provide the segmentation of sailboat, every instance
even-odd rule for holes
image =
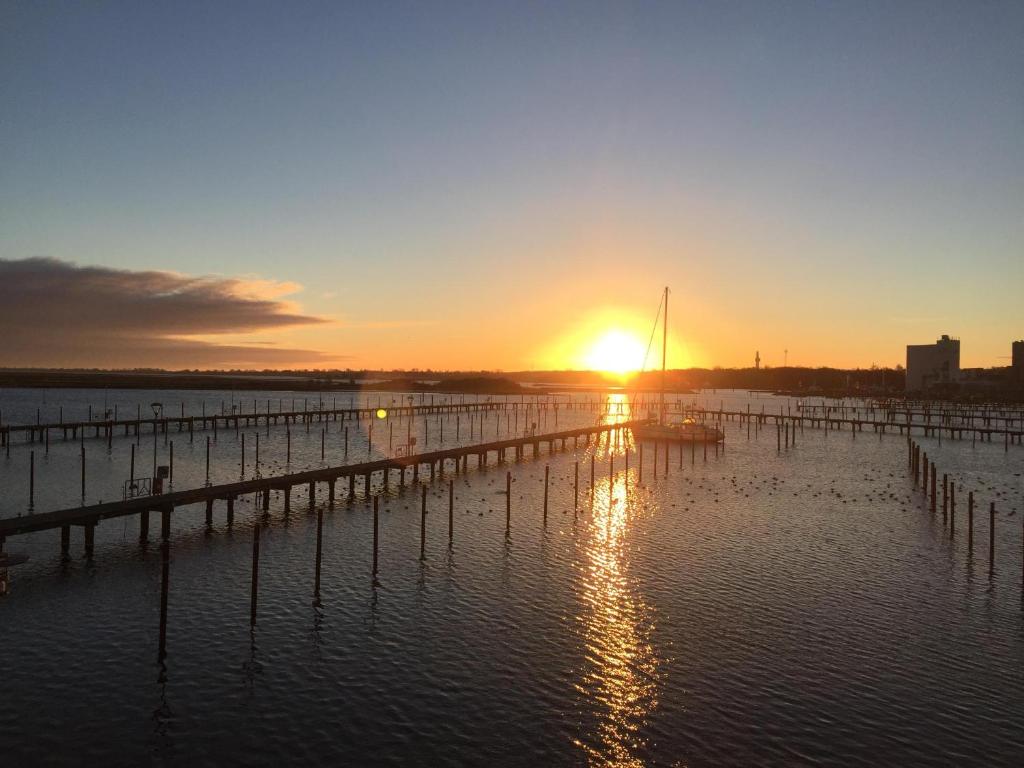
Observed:
[[[666,379],[668,308],[669,288],[665,286],[663,298],[664,314],[662,318],[663,329],[662,362],[658,418],[651,418],[632,428],[634,439],[671,442],[704,443],[715,443],[724,441],[725,435],[721,430],[688,418],[675,422],[668,421],[665,401],[665,383]]]

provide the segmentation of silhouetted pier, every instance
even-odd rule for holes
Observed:
[[[321,421],[352,421],[356,423],[373,417],[379,409],[384,409],[390,417],[405,417],[417,415],[472,413],[503,410],[520,406],[520,403],[484,402],[401,406],[382,405],[378,407],[342,408],[307,410],[273,411],[269,407],[264,411],[256,410],[246,413],[227,413],[167,416],[142,418],[66,421],[47,423],[9,425],[0,426],[0,445],[5,445],[17,434],[25,435],[27,442],[44,442],[49,432],[59,433],[64,439],[77,439],[80,430],[83,437],[109,438],[122,429],[124,435],[138,435],[141,431],[166,433],[170,427],[177,427],[177,431],[192,433],[197,430],[238,429],[245,426],[309,423]]]
[[[928,437],[946,437],[959,440],[971,438],[991,442],[994,435],[1002,436],[1005,446],[1012,444],[1021,444],[1024,436],[1024,424],[1016,428],[1009,427],[1009,420],[1002,427],[978,425],[969,421],[961,422],[953,420],[927,418],[914,420],[914,412],[896,411],[881,418],[859,417],[836,408],[805,407],[796,412],[780,410],[777,414],[763,409],[759,412],[750,410],[742,411],[688,407],[671,413],[701,422],[714,421],[730,421],[792,429],[807,427],[835,431],[863,432],[865,427],[883,436],[887,431],[902,435],[911,435],[915,433]]]
[[[381,472],[384,489],[390,485],[393,471],[398,473],[398,486],[405,485],[407,472],[414,483],[419,480],[421,469],[433,480],[451,462],[456,473],[468,471],[471,457],[476,457],[477,467],[485,467],[492,453],[500,463],[511,450],[517,460],[522,458],[529,447],[532,456],[540,455],[541,444],[547,444],[548,452],[565,448],[569,440],[576,448],[582,439],[587,444],[603,435],[634,426],[639,422],[625,421],[563,431],[462,446],[407,456],[399,456],[343,466],[328,467],[268,477],[259,477],[233,482],[17,517],[0,519],[0,545],[6,538],[37,531],[61,528],[61,549],[65,556],[69,552],[71,526],[80,526],[84,529],[86,555],[92,554],[95,526],[103,520],[133,515],[140,515],[140,541],[147,541],[150,512],[160,513],[163,540],[169,537],[171,515],[176,508],[205,503],[207,525],[211,525],[215,501],[226,501],[228,525],[233,522],[235,500],[252,493],[263,510],[269,510],[271,492],[282,492],[285,513],[290,511],[292,490],[297,487],[308,486],[310,504],[315,503],[317,485],[326,484],[330,503],[335,501],[338,482],[347,480],[349,501],[357,498],[358,482],[361,477],[364,497],[370,497],[373,475]]]

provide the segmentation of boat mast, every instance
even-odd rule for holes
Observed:
[[[665,413],[666,409],[665,402],[666,376],[667,344],[668,301],[669,290],[667,286],[664,289],[663,340],[660,397],[659,424],[665,423]]]

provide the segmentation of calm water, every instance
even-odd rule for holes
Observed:
[[[219,506],[213,533],[204,532],[202,507],[175,513],[171,548],[167,659],[157,664],[161,561],[156,543],[140,552],[135,518],[101,523],[92,563],[82,559],[80,532],[72,534],[72,563],[61,565],[56,531],[16,538],[6,548],[31,554],[32,562],[12,570],[12,593],[0,601],[0,742],[9,763],[201,764],[630,765],[1020,765],[1024,758],[1024,604],[1020,587],[1024,448],[924,440],[926,448],[963,488],[954,538],[927,509],[907,474],[904,439],[806,429],[793,448],[777,453],[774,427],[747,436],[747,427],[730,422],[723,456],[671,453],[667,478],[647,450],[642,484],[633,453],[628,476],[620,453],[610,480],[607,446],[596,448],[597,481],[590,485],[588,452],[557,454],[455,476],[455,541],[447,547],[447,483],[429,485],[426,560],[419,562],[419,492],[392,488],[382,503],[379,584],[370,581],[372,517],[363,499],[325,511],[321,595],[313,598],[316,520],[301,489],[286,520],[277,501],[261,540],[259,619],[253,632],[248,622],[253,509],[241,502],[231,531]],[[37,444],[36,512],[79,502],[79,445],[54,442],[47,457]],[[120,436],[108,456],[104,440],[87,440],[88,500],[119,498],[134,439]],[[320,429],[327,427],[325,463],[344,463],[338,423],[292,426],[292,471],[320,465]],[[0,465],[4,516],[27,513],[27,446],[16,445]],[[205,436],[197,431],[194,443],[174,432],[176,489],[205,482]],[[975,490],[980,511],[997,501],[996,573],[988,580],[988,514],[976,518],[973,558],[966,546],[966,490]],[[125,410],[154,400],[217,409],[222,393],[107,393]],[[242,436],[221,430],[213,447],[213,482],[238,479]],[[776,412],[793,402],[738,393],[710,393],[686,400]],[[285,428],[261,429],[261,472],[284,469]],[[40,392],[3,392],[4,421],[34,420]],[[46,408],[96,405],[97,392],[50,391]],[[434,447],[441,437],[436,421],[412,423],[421,443]],[[594,423],[594,412],[562,411],[557,429]],[[351,428],[349,462],[367,458],[367,434]],[[513,472],[512,535],[505,537],[505,471]],[[153,437],[143,433],[136,447],[138,465],[151,470]],[[580,513],[573,516],[573,464],[580,460]],[[544,465],[551,471],[549,517],[542,523]],[[510,430],[492,415],[483,421],[485,439]],[[374,449],[386,452],[387,422],[376,423]],[[445,445],[455,443],[454,419],[444,422]],[[409,435],[409,423],[395,421],[393,435]],[[261,401],[292,394],[245,393]],[[252,427],[247,431],[247,465],[252,461]],[[465,415],[458,440],[470,442]]]

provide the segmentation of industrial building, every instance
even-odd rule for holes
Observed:
[[[943,336],[933,344],[907,346],[906,382],[906,391],[911,392],[926,391],[936,386],[957,384],[960,377],[960,340],[952,338],[948,335]]]

